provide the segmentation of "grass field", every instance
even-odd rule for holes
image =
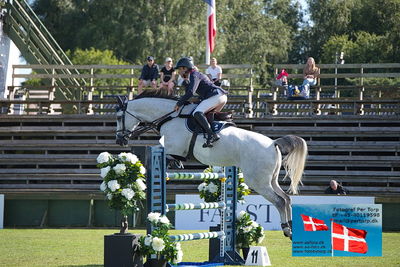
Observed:
[[[49,266],[64,266],[87,267],[91,266],[98,267],[103,266],[103,245],[104,235],[113,234],[117,230],[103,229],[4,229],[0,231],[0,266],[36,267]],[[310,266],[314,267],[331,266],[400,266],[400,233],[383,233],[383,257],[335,257],[334,259],[329,257],[291,257],[291,244],[289,239],[283,237],[281,231],[267,231],[265,240],[262,245],[266,246],[273,266]],[[182,242],[184,254],[184,261],[206,261],[208,258],[208,240],[198,240],[200,241]],[[172,234],[181,233],[189,233],[189,231],[172,231]],[[129,230],[133,233],[143,234],[144,231]]]

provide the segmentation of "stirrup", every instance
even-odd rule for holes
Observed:
[[[221,138],[216,134],[214,134],[210,136],[209,135],[206,141],[203,145],[203,148],[210,147],[210,148],[213,147],[213,143],[219,140]]]
[[[167,159],[167,168],[172,169],[184,169],[184,165],[183,165],[182,161],[175,159]]]

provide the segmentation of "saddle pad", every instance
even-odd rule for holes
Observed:
[[[180,115],[188,116],[191,115],[194,110],[198,105],[199,104],[192,104],[194,103],[187,105],[183,106],[182,113],[181,111]]]
[[[221,121],[214,121],[211,126],[212,130],[216,133],[220,132],[222,129],[231,126],[236,126],[233,122]],[[198,125],[194,118],[192,117],[186,119],[186,127],[189,131],[193,133]],[[199,133],[205,133],[205,132],[201,127]]]

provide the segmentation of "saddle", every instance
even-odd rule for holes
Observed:
[[[211,111],[207,113],[206,112],[206,117],[210,125],[212,130],[216,133],[220,132],[222,129],[231,126],[236,126],[233,120],[232,112],[217,112]],[[190,115],[181,115],[180,117],[184,116],[184,118],[187,118],[186,122],[186,126],[189,131],[193,133],[202,134],[206,135],[206,132],[199,126],[197,122],[192,115],[193,110]]]
[[[198,134],[202,134],[207,139],[207,134],[197,123],[193,116],[193,112],[197,106],[196,104],[188,104],[190,105],[185,105],[178,116],[181,118],[186,118],[185,124],[187,129],[192,133],[192,137],[190,142],[188,155],[185,157],[189,159],[193,157],[193,150],[196,139]],[[216,133],[220,132],[223,129],[230,126],[236,126],[233,120],[232,112],[219,112],[211,111],[206,113],[207,119],[210,124],[212,130]]]

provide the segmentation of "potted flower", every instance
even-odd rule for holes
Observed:
[[[103,179],[103,181],[100,186],[100,190],[104,192],[110,208],[115,209],[120,211],[123,217],[122,219],[120,233],[123,234],[127,234],[128,226],[127,216],[132,213],[138,211],[138,202],[146,198],[145,189],[146,189],[145,180],[145,176],[146,170],[138,159],[137,156],[131,153],[121,153],[116,157],[107,152],[101,152],[97,158],[97,167],[100,168],[100,174]]]
[[[144,266],[153,267],[161,267],[166,266],[167,262],[171,262],[176,264],[182,261],[183,254],[180,243],[171,241],[168,234],[168,230],[172,228],[172,226],[170,222],[166,216],[159,213],[153,212],[155,213],[149,213],[147,219],[151,224],[154,228],[151,234],[146,235],[139,238],[139,252],[142,256],[148,258]],[[151,258],[151,255],[155,256],[155,258]]]
[[[216,202],[220,201],[221,191],[221,179],[211,179],[205,178],[202,183],[198,186],[199,193],[201,198],[206,202]],[[239,202],[244,202],[244,196],[250,195],[251,191],[245,183],[244,176],[243,178],[243,173],[239,172],[238,175],[238,181],[237,196]],[[211,166],[203,171],[205,172],[223,172],[223,167],[215,166],[211,167]]]
[[[249,214],[245,211],[241,211],[237,217],[236,224],[236,243],[237,247],[242,249],[244,259],[246,259],[250,246],[255,244],[259,244],[263,241],[264,237],[264,228],[256,222],[251,219]]]

